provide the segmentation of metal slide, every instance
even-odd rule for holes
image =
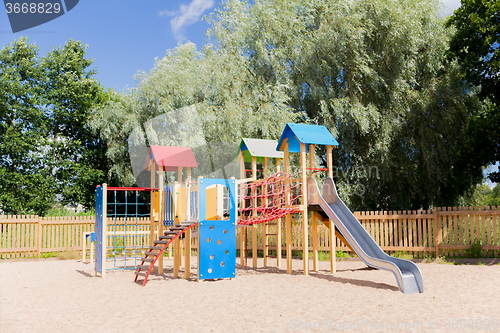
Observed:
[[[395,275],[400,291],[406,294],[417,293],[424,293],[422,274],[416,264],[408,260],[392,257],[386,254],[373,239],[339,197],[333,180],[329,177],[324,181],[321,195],[316,181],[313,177],[309,177],[307,183],[307,201],[308,205],[319,205],[332,221],[353,248],[357,254],[367,265],[375,268],[389,270]]]

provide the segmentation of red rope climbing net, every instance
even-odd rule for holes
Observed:
[[[279,172],[264,180],[256,182],[244,183],[240,185],[240,219],[237,224],[246,225],[258,224],[271,221],[282,217],[286,215],[298,212],[298,210],[295,206],[299,204],[299,200],[302,196],[301,189],[301,183],[293,180],[293,177],[301,173],[298,172],[292,175],[283,172]]]

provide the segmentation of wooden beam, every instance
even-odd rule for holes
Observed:
[[[311,213],[312,230],[313,250],[313,271],[317,272],[318,270],[318,240],[319,242],[318,235],[318,218],[317,215],[319,214],[313,211]]]
[[[174,254],[173,267],[173,276],[178,278],[179,274],[180,261],[179,259],[181,258],[180,247],[180,239],[178,238],[176,238],[173,243],[174,243]]]
[[[301,143],[300,146],[301,174],[302,187],[301,185],[302,193],[302,205],[304,206],[304,210],[302,212],[303,219],[302,220],[302,237],[303,259],[303,274],[308,276],[309,272],[308,244],[308,223],[307,200],[307,195],[306,197],[307,190],[306,159],[306,148],[304,143]]]
[[[151,190],[150,193],[150,246],[154,246],[155,234],[155,213],[154,209],[155,205],[155,194],[154,190]],[[152,169],[151,167],[150,186],[151,188],[155,188],[156,182],[156,164]]]
[[[277,262],[277,267],[280,268],[281,266],[282,251],[281,236],[281,226],[282,220],[281,218],[276,220],[276,242]],[[279,158],[275,158],[275,165],[276,167],[275,172],[278,173],[281,171],[281,159]]]
[[[292,227],[291,214],[287,214],[285,217],[286,239],[286,245],[287,267],[287,273],[292,275],[292,248],[293,244],[292,235]],[[284,172],[288,175],[290,175],[289,164],[289,147],[288,142],[285,142],[284,149]],[[285,191],[286,203],[290,203],[290,182],[288,178],[285,183]]]
[[[105,279],[106,271],[106,267],[107,245],[107,185],[105,182],[103,185],[103,203],[102,226],[103,226],[102,233],[101,258],[102,268],[102,272],[101,277]],[[154,234],[154,228],[153,230],[153,236]]]
[[[240,266],[244,267],[246,253],[244,253],[245,245],[245,234],[248,228],[244,227],[239,229],[239,233],[240,255]],[[240,179],[244,179],[246,178],[244,161],[243,152],[240,151]],[[245,196],[245,194],[244,190],[241,190],[240,195],[240,206],[243,210],[245,207],[245,200],[241,199]]]
[[[180,183],[182,183],[183,176],[182,178],[183,167],[178,167],[177,174],[177,181]]]
[[[309,161],[310,175],[312,176],[314,171],[313,169],[315,166],[315,146],[317,145],[311,144],[309,146]]]
[[[263,224],[262,233],[263,252],[264,260],[264,267],[268,266],[268,257],[269,251],[268,247],[269,243],[268,239],[269,229],[268,222],[264,222]],[[267,200],[265,196],[263,196],[262,199],[262,204],[263,206],[267,206]],[[265,185],[261,185],[261,193],[264,193],[265,189]]]
[[[263,177],[265,180],[268,176],[268,157],[264,157],[263,160]]]
[[[252,224],[252,258],[253,268],[257,268],[257,250],[258,246],[257,241],[257,232],[258,232],[256,224]],[[252,196],[253,194],[253,208],[252,213],[254,218],[257,217],[257,208],[256,210],[257,204],[257,188],[255,187],[251,190],[253,191]],[[255,181],[257,178],[257,166],[256,157],[252,155],[252,177]]]
[[[191,258],[191,229],[188,229],[185,233],[184,245],[185,249],[185,255],[184,253],[185,259],[185,272],[184,276],[185,280],[190,278]]]
[[[326,147],[327,155],[327,161],[328,173],[328,177],[333,178],[333,173],[332,156],[332,147],[331,145],[327,145]]]
[[[332,221],[330,219],[329,224],[329,231],[330,251],[330,255],[331,273],[336,273],[336,242],[335,231],[335,227]]]
[[[164,228],[163,221],[163,214],[165,207],[163,207],[163,203],[164,187],[164,173],[163,168],[159,168],[158,187],[159,188],[158,193],[159,198],[158,213],[157,211],[158,217],[158,236],[163,235]],[[158,274],[163,274],[163,268],[164,264],[163,255],[158,259]]]

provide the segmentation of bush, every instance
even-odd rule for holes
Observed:
[[[482,249],[481,242],[478,240],[476,240],[470,247],[469,249],[465,250],[465,256],[469,258],[480,258],[483,256],[482,253]]]

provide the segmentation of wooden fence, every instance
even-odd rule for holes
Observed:
[[[354,214],[384,251],[390,254],[405,252],[416,258],[435,257],[443,255],[457,257],[466,255],[465,251],[476,241],[480,241],[483,257],[498,257],[500,249],[500,207],[448,207],[425,211],[369,212],[355,212]],[[83,233],[94,231],[94,217],[51,217],[43,218],[35,216],[0,216],[0,258],[35,257],[47,252],[81,251]],[[140,245],[146,247],[149,233],[149,223],[146,218],[139,227],[127,226],[131,236],[137,231],[138,237],[124,237],[119,245],[123,247]],[[328,229],[320,223],[318,230],[320,251],[328,251],[329,247]],[[300,222],[292,221],[293,250],[301,250],[301,231]],[[262,225],[258,225],[257,245],[259,250],[263,250]],[[124,226],[115,226],[110,219],[108,230],[111,235],[114,231],[125,232]],[[348,252],[348,248],[337,239],[336,250]],[[248,235],[247,239],[248,249],[251,249],[251,228],[247,228]],[[312,251],[311,226],[309,226],[309,243]],[[282,228],[282,244],[285,244],[285,232]],[[276,239],[269,239],[269,245],[276,245]],[[275,233],[274,226],[269,226],[269,233]],[[108,241],[108,246],[113,246],[116,239]],[[195,239],[192,244],[196,247]]]
[[[425,211],[389,211],[353,212],[356,217],[381,248],[387,253],[391,255],[403,252],[416,258],[447,256],[454,257],[466,256],[466,252],[476,240],[480,242],[483,257],[498,257],[500,249],[500,207],[448,207]],[[292,228],[293,250],[302,250],[301,223],[292,220]],[[318,228],[319,251],[329,251],[329,242],[328,229],[321,223]],[[263,226],[258,224],[257,233],[257,247],[259,251],[263,250]],[[336,238],[336,251],[351,252],[348,248]],[[248,250],[252,249],[252,228],[247,228],[247,242]],[[312,235],[311,224],[309,224],[309,250],[312,250]],[[282,242],[284,251],[285,237],[284,222],[282,228]],[[274,226],[269,226],[269,233],[276,233]],[[276,241],[271,238],[268,245],[275,245]]]
[[[49,217],[27,216],[5,216],[0,216],[0,259],[11,258],[19,258],[40,257],[43,253],[54,252],[81,251],[85,233],[94,232],[95,217]],[[116,221],[112,218],[108,218],[108,235],[120,234],[119,236],[107,238],[107,246],[122,249],[138,246],[146,248],[149,242],[149,218],[141,218],[138,223],[125,226],[121,218]]]

